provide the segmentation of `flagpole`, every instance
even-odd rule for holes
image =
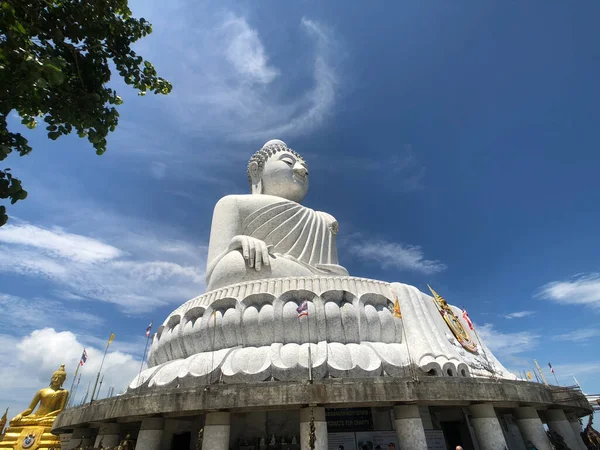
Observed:
[[[573,378],[576,384],[579,388],[581,390],[582,390],[581,386],[575,376],[573,374]]]
[[[96,391],[97,386],[103,366],[107,352],[111,342],[112,342],[111,337],[113,337],[113,333],[111,332],[108,343],[107,343],[104,354],[102,359],[100,368],[98,372],[96,380],[92,394],[90,402],[90,404],[92,403],[94,399],[94,395]]]
[[[100,396],[101,387],[103,383],[104,374],[103,374],[101,379],[100,380],[100,381],[97,394],[98,394],[96,398],[97,400]],[[94,397],[92,397],[92,400],[94,400]]]
[[[534,362],[537,369],[543,382],[547,387],[548,385],[548,383],[543,374],[542,370],[537,361],[537,360],[534,359]]]
[[[308,369],[309,383],[313,383],[312,368],[312,358],[311,349],[310,328],[310,313],[309,304],[307,301],[307,314],[308,338]]]
[[[559,383],[556,375],[554,371],[553,370],[553,374],[557,384],[557,386],[560,386],[560,383]]]
[[[148,346],[150,338],[150,334],[147,335],[147,336],[144,353],[140,366],[140,368],[138,378],[138,386],[141,385],[141,374],[144,362],[145,362],[147,351]]]
[[[81,366],[81,360],[80,360],[77,365],[77,366],[72,382],[69,392],[72,393],[74,388],[78,373]],[[72,397],[68,400],[67,407],[71,404]]]
[[[79,377],[73,391],[69,394],[68,406],[73,404],[76,394],[77,390],[78,392],[78,387],[80,383],[81,379],[81,375],[79,375]]]

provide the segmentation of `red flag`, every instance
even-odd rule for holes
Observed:
[[[473,324],[472,323],[465,309],[464,311],[464,308],[462,312],[463,318],[467,323],[470,329],[473,330],[474,330]]]

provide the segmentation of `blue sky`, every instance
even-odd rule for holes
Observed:
[[[82,376],[81,394],[97,370],[105,341],[112,330],[117,337],[107,358],[105,388],[114,384],[118,390],[137,373],[144,347],[144,331],[151,319],[160,324],[173,308],[203,291],[206,249],[213,205],[225,194],[249,192],[245,172],[247,159],[268,139],[281,138],[307,159],[311,172],[311,188],[304,204],[333,214],[340,222],[340,261],[354,275],[412,284],[425,291],[428,282],[451,303],[466,307],[480,332],[509,370],[531,370],[535,357],[545,369],[551,360],[561,383],[572,384],[574,374],[588,393],[600,393],[599,371],[600,305],[598,146],[600,55],[596,22],[600,9],[598,2],[580,2],[576,8],[565,2],[484,3],[438,1],[367,4],[342,2],[213,2],[136,0],[131,3],[134,13],[151,21],[155,32],[136,46],[175,87],[168,97],[140,96],[115,81],[124,101],[118,130],[110,137],[108,153],[98,158],[88,143],[73,136],[49,142],[41,130],[26,133],[35,151],[27,157],[10,156],[5,162],[24,183],[30,198],[9,208],[10,224],[0,230],[0,347],[4,385],[0,390],[0,406],[10,406],[13,415],[25,407],[35,388],[42,386],[63,361],[73,370],[84,345],[91,356]]]

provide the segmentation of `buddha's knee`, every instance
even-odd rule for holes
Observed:
[[[236,283],[258,279],[271,277],[271,271],[269,266],[263,266],[259,272],[254,268],[249,268],[246,261],[243,257],[240,250],[234,250],[223,257],[216,265],[208,281],[207,289],[210,290],[216,289]]]

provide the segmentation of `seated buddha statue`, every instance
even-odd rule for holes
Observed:
[[[10,422],[10,427],[33,426],[51,426],[57,416],[64,408],[67,402],[68,391],[61,388],[66,378],[66,373],[64,363],[58,370],[53,373],[49,387],[41,389],[34,396],[29,407],[25,410],[13,418]],[[32,413],[38,404],[39,402],[39,406],[36,412]]]
[[[312,210],[300,204],[307,193],[309,185],[309,171],[304,159],[280,140],[271,140],[250,158],[247,171],[252,194],[225,196],[216,204],[213,215],[209,245],[206,278],[208,291],[240,282],[261,279],[284,277],[324,275],[348,275],[346,269],[338,264],[336,241],[338,225],[334,217],[326,213]]]

